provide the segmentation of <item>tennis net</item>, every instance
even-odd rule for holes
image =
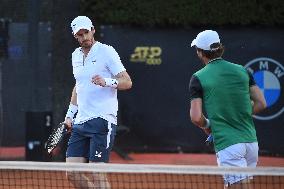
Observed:
[[[218,189],[224,188],[223,176],[231,175],[238,177],[242,177],[247,176],[251,178],[249,182],[250,188],[257,189],[284,189],[284,168],[276,167],[240,168],[220,168],[213,166],[164,165],[128,164],[94,164],[72,163],[46,162],[32,162],[0,161],[0,189],[33,189],[78,188],[116,189]],[[240,188],[247,185],[241,185]]]

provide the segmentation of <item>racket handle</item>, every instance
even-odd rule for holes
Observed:
[[[205,143],[207,146],[211,144],[213,141],[213,137],[211,133],[207,138],[205,142]]]

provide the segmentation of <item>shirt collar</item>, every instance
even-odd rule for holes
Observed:
[[[208,62],[207,64],[211,63],[212,62],[217,60],[221,60],[223,58],[219,57],[214,59],[213,59]]]

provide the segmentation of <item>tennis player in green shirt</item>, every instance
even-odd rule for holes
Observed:
[[[243,66],[229,62],[223,59],[224,48],[216,31],[206,30],[197,35],[197,37],[192,41],[191,46],[196,48],[197,55],[205,67],[193,74],[190,81],[190,117],[193,123],[202,129],[208,134],[212,134],[213,137],[218,166],[249,167],[256,167],[258,159],[258,145],[256,133],[252,115],[258,113],[266,107],[266,102],[264,96],[255,82],[252,76]],[[246,175],[224,175],[224,188],[248,188],[250,177]],[[204,107],[208,117],[204,116],[202,107]]]

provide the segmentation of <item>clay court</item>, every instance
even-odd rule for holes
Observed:
[[[108,173],[107,176],[112,188],[125,189],[153,189],[157,188],[162,189],[183,189],[187,188],[196,189],[212,189],[223,188],[222,175],[177,174],[153,173],[149,174],[141,173]],[[73,188],[73,185],[68,182],[65,171],[10,171],[6,170],[1,172],[0,177],[0,189],[10,188],[19,189],[46,188],[50,189],[54,188]],[[167,154],[151,153],[152,154],[146,153],[141,154],[133,153],[128,154],[128,160],[113,152],[111,156],[111,163],[132,164],[152,164],[175,165],[201,165],[216,166],[216,162],[214,154],[175,154],[171,153]],[[253,182],[254,188],[267,189],[284,189],[284,177],[266,176],[255,176]],[[25,148],[1,148],[1,159],[5,159],[24,160]],[[259,166],[268,167],[284,167],[284,157],[269,157],[261,156],[259,159]],[[93,179],[92,174],[88,173],[83,174],[88,175],[91,180]]]
[[[120,156],[116,153],[112,151],[111,158],[111,163],[121,163],[144,164],[161,164],[184,165],[216,165],[216,158],[214,154],[204,154],[182,153],[131,153],[127,154],[129,159],[124,158]],[[0,150],[0,160],[25,160],[25,147],[2,147]],[[265,166],[284,167],[284,157],[260,156],[258,166]]]
[[[223,187],[222,177],[218,175],[194,175],[172,174],[147,174],[111,173],[107,175],[108,179],[113,189],[189,189],[222,189]],[[74,189],[73,185],[69,183],[65,176],[66,172],[25,171],[20,171],[14,172],[12,171],[0,172],[0,188],[3,189],[9,188],[12,189],[44,189],[67,188]],[[256,176],[253,181],[253,185],[255,189],[284,189],[284,179],[282,176],[281,178],[269,176]],[[81,173],[87,175],[91,178],[93,174],[87,173]]]

